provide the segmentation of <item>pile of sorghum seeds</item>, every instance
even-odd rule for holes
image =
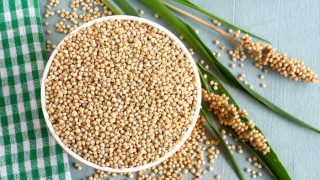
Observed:
[[[190,63],[180,47],[163,32],[157,28],[132,20],[109,20],[94,24],[68,36],[57,48],[58,52],[54,58],[46,80],[46,104],[49,117],[54,129],[65,145],[82,157],[89,161],[103,166],[115,168],[126,168],[139,166],[155,161],[166,154],[175,147],[189,127],[194,117],[197,99],[197,89],[194,72]]]
[[[229,103],[229,97],[224,94],[220,95],[212,93],[208,93],[207,91],[203,90],[203,98],[209,105],[209,110],[215,114],[220,122],[220,124],[229,126],[235,131],[238,136],[239,140],[247,141],[251,144],[254,149],[266,154],[270,151],[270,147],[268,146],[267,141],[263,134],[258,131],[255,127],[255,125],[253,121],[249,119],[247,122],[243,122],[241,118],[243,117],[247,117],[248,113],[244,110],[240,109],[237,109],[234,105]]]
[[[181,148],[172,156],[160,164],[147,170],[137,172],[135,175],[132,173],[119,174],[113,173],[105,173],[98,170],[98,171],[87,179],[91,180],[95,180],[103,178],[109,175],[115,177],[118,175],[124,175],[131,179],[134,177],[139,180],[150,180],[157,179],[161,180],[166,179],[173,179],[180,180],[184,179],[184,175],[189,174],[193,174],[193,179],[198,180],[205,174],[214,170],[213,164],[220,153],[216,145],[218,145],[217,140],[207,138],[205,134],[206,129],[205,126],[205,119],[201,116],[198,120],[194,129],[193,130],[191,135]],[[217,174],[213,176],[216,179],[220,179],[221,175]]]
[[[315,83],[319,81],[316,73],[310,68],[305,66],[303,61],[295,59],[289,57],[285,54],[278,53],[275,48],[270,45],[257,42],[253,42],[251,37],[246,34],[240,38],[240,42],[239,42],[234,50],[228,51],[233,61],[239,60],[243,61],[247,58],[246,51],[255,62],[255,66],[260,69],[263,69],[263,66],[268,66],[272,69],[278,72],[283,76],[288,77],[296,81],[303,81],[311,83]],[[239,33],[233,35],[235,38],[239,38],[240,30]]]
[[[143,173],[143,172],[138,173],[138,179],[152,179],[156,176],[156,179],[184,179],[183,174],[190,172],[196,179],[200,179],[202,175],[207,173],[207,171],[213,171],[213,167],[210,165],[206,165],[206,158],[204,152],[204,148],[207,152],[207,158],[210,163],[213,163],[217,157],[219,153],[219,151],[215,145],[217,145],[217,141],[207,139],[205,133],[205,122],[204,117],[200,116],[194,129],[193,130],[191,135],[182,147],[171,157],[159,165],[151,168],[151,171]],[[202,142],[205,144],[203,146]]]

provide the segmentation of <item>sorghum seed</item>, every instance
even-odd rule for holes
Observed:
[[[252,172],[251,171],[251,169],[249,168],[245,168],[244,171],[248,173]]]
[[[160,16],[158,13],[154,13],[154,17],[157,19],[161,17]]]
[[[252,174],[251,176],[252,178],[256,178],[256,174]]]
[[[74,168],[78,170],[81,170],[82,168],[80,164],[78,163],[73,163]]]
[[[144,10],[142,9],[140,9],[139,12],[139,14],[143,15],[144,14]]]
[[[259,77],[260,79],[264,79],[265,78],[264,74],[260,74]]]
[[[224,45],[220,45],[219,47],[222,51],[223,49],[224,51],[225,47]]]
[[[214,167],[210,166],[208,167],[208,171],[213,171],[214,169]]]
[[[221,176],[220,175],[216,175],[213,177],[217,180],[220,180],[221,178]]]
[[[261,88],[266,88],[268,86],[266,84],[262,83],[260,85]]]

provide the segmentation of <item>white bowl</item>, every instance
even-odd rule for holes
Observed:
[[[143,165],[135,167],[129,168],[118,169],[107,167],[102,167],[98,165],[88,161],[80,156],[74,152],[64,144],[56,133],[51,123],[46,109],[45,96],[45,81],[47,77],[51,64],[57,52],[57,49],[54,50],[50,57],[43,74],[41,85],[41,101],[42,109],[47,126],[49,130],[55,139],[66,152],[79,161],[93,168],[111,172],[116,172],[120,173],[127,172],[133,172],[143,170],[155,166],[168,158],[174,154],[184,143],[190,135],[195,125],[198,118],[199,113],[201,106],[201,84],[199,76],[196,65],[191,55],[188,50],[182,42],[172,33],[168,30],[162,26],[156,23],[146,19],[138,17],[122,15],[117,15],[115,16],[109,16],[96,19],[82,25],[69,34],[80,32],[78,31],[84,28],[92,25],[95,23],[104,21],[117,19],[118,20],[133,20],[141,22],[157,28],[164,32],[174,41],[180,46],[188,59],[192,65],[194,73],[197,86],[197,103],[195,112],[193,120],[189,128],[182,138],[180,142],[169,152],[164,156],[160,158],[156,161]],[[59,45],[64,41],[63,39]],[[69,36],[68,34],[64,39]]]

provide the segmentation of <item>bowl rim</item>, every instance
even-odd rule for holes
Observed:
[[[63,42],[71,35],[78,32],[82,29],[86,27],[90,26],[96,23],[111,20],[132,20],[140,22],[159,29],[163,32],[172,40],[178,44],[181,49],[182,49],[188,60],[191,63],[197,86],[197,102],[195,112],[193,116],[193,120],[188,129],[185,133],[181,139],[178,144],[175,145],[173,149],[163,156],[156,161],[135,167],[119,169],[108,167],[103,167],[87,160],[82,157],[74,152],[68,147],[64,144],[60,138],[55,132],[46,109],[45,84],[46,79],[51,65],[53,60],[57,53],[57,48],[52,52],[44,70],[41,82],[41,102],[42,110],[46,124],[50,132],[54,138],[63,149],[65,151],[74,158],[84,164],[93,168],[111,172],[122,173],[129,172],[133,172],[147,169],[157,165],[173,155],[177,151],[179,150],[191,134],[191,133],[194,128],[199,115],[200,110],[201,106],[201,84],[199,75],[196,64],[193,59],[193,58],[184,44],[171,32],[164,27],[159,24],[147,19],[139,17],[124,15],[112,15],[114,16],[109,16],[98,18],[83,24],[71,32],[61,40],[57,47]]]

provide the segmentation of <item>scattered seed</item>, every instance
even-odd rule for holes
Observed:
[[[228,33],[232,33],[233,31],[233,29],[229,28],[227,30]]]
[[[82,168],[80,164],[78,163],[73,163],[74,168],[78,170],[81,170]]]
[[[184,169],[183,172],[185,174],[189,173],[188,172],[188,169]]]
[[[244,171],[248,173],[252,172],[251,171],[251,169],[249,168],[245,168]]]
[[[45,26],[48,26],[49,24],[49,22],[45,21],[47,22],[43,22],[44,27]]]
[[[140,9],[139,12],[139,14],[143,15],[144,14],[144,10],[142,9]]]
[[[214,169],[214,167],[210,166],[208,167],[208,171],[213,171]]]
[[[264,74],[260,74],[259,77],[260,79],[264,79],[265,78]]]
[[[159,17],[160,19],[160,15],[158,13],[154,13],[154,18],[158,19]]]
[[[266,84],[262,83],[260,85],[261,88],[266,88],[268,86]]]
[[[221,178],[221,176],[220,175],[216,175],[213,177],[217,180],[220,180]]]

